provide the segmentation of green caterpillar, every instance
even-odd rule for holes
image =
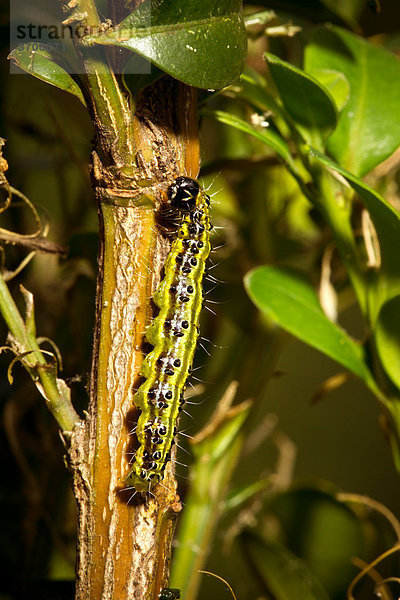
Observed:
[[[166,463],[171,459],[171,450],[177,430],[177,420],[184,401],[185,383],[190,371],[197,343],[200,314],[203,302],[202,283],[206,260],[210,251],[209,233],[210,227],[209,210],[210,200],[195,180],[181,176],[169,187],[168,196],[172,213],[179,217],[178,230],[165,263],[164,269],[165,275],[152,298],[160,311],[146,331],[146,340],[155,347],[145,358],[140,371],[145,380],[134,396],[134,404],[141,412],[137,422],[136,435],[139,445],[130,471],[126,478],[126,485],[142,493],[150,491],[162,478]]]

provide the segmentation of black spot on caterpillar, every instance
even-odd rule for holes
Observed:
[[[158,596],[159,600],[179,600],[180,598],[180,590],[175,588],[164,588]]]
[[[140,371],[145,380],[134,395],[134,404],[141,411],[137,422],[136,435],[139,444],[129,473],[126,478],[126,485],[140,492],[149,492],[163,477],[164,468],[171,457],[171,450],[177,430],[177,420],[184,401],[183,397],[186,381],[191,368],[198,338],[199,320],[203,301],[202,284],[206,260],[210,252],[209,233],[210,226],[209,211],[210,200],[196,181],[187,177],[178,177],[168,189],[169,211],[178,227],[164,266],[165,275],[152,298],[160,311],[146,330],[146,339],[154,348],[145,358]]]

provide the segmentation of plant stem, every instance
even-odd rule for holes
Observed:
[[[1,273],[0,274],[0,309],[8,327],[8,328],[13,336],[19,343],[27,348],[29,344],[28,337],[24,322],[12,297],[10,293],[7,285]],[[47,363],[40,352],[36,360],[40,363]]]
[[[93,176],[100,217],[101,247],[97,294],[96,322],[87,439],[77,439],[72,460],[75,476],[75,494],[80,508],[77,600],[122,599],[156,599],[162,588],[168,586],[168,571],[174,519],[180,508],[171,462],[162,485],[157,487],[155,498],[141,499],[131,490],[124,490],[124,481],[132,454],[132,430],[137,419],[132,398],[137,386],[139,368],[143,359],[142,343],[145,329],[152,317],[151,295],[159,280],[161,266],[169,246],[156,227],[154,206],[169,182],[181,172],[197,176],[198,160],[196,126],[186,129],[188,124],[196,123],[194,95],[191,89],[165,78],[140,97],[129,130],[135,130],[134,147],[146,149],[141,154],[140,168],[132,166],[131,148],[125,146],[125,156],[110,129],[104,139],[103,121],[94,121],[102,145],[95,156],[104,156],[104,148],[113,148],[112,162],[94,163]],[[145,180],[156,183],[143,188],[136,182]]]
[[[97,151],[102,161],[109,165],[113,165],[117,176],[119,171],[124,172],[130,181],[134,167],[135,146],[132,125],[132,108],[128,94],[122,89],[110,64],[109,53],[106,48],[98,47],[91,48],[83,46],[80,39],[74,39],[75,46],[85,74],[86,85],[84,92],[93,121],[97,124],[96,130],[97,140]],[[98,29],[101,23],[94,0],[78,0],[74,2],[60,1],[67,17],[63,24],[76,22],[83,27]]]
[[[0,273],[0,310],[12,336],[12,346],[18,354],[30,353],[20,358],[22,363],[28,371],[39,389],[46,400],[49,409],[59,425],[62,432],[71,432],[80,420],[72,405],[70,398],[70,391],[65,382],[57,378],[55,365],[49,364],[46,360],[33,334],[28,331],[26,326],[11,295],[3,276]]]

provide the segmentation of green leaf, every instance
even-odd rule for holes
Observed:
[[[307,152],[327,168],[335,171],[342,175],[361,198],[370,214],[378,236],[381,256],[381,266],[378,273],[370,278],[370,312],[369,317],[372,324],[383,303],[388,299],[400,293],[400,265],[399,261],[400,251],[400,222],[399,215],[387,201],[363,181],[324,155],[312,148],[308,147]]]
[[[341,72],[325,69],[317,69],[309,73],[316,79],[328,90],[335,102],[338,112],[342,111],[348,102],[350,91],[350,86],[345,76]]]
[[[276,543],[263,540],[253,534],[246,532],[241,537],[247,558],[255,568],[268,590],[276,600],[329,600],[328,595],[319,582],[308,568],[304,562],[287,549]]]
[[[337,113],[335,103],[327,90],[314,78],[292,65],[267,52],[265,56],[284,107],[302,134],[304,139],[318,147],[322,147],[322,140],[329,136],[336,126],[337,120]]]
[[[362,520],[345,504],[335,497],[336,491],[325,489],[329,486],[325,484],[319,488],[315,487],[299,487],[276,495],[268,505],[268,508],[279,521],[280,526],[285,542],[291,551],[305,561],[332,598],[345,598],[348,584],[358,571],[351,562],[352,556],[359,556],[365,558],[365,543]]]
[[[196,463],[200,463],[199,468],[204,473],[208,472],[207,477],[210,482],[215,485],[216,468],[222,461],[226,468],[226,462],[234,440],[236,439],[249,413],[251,403],[242,403],[220,418],[220,414],[215,417],[214,423],[206,429],[206,433],[200,439],[196,438],[191,447]],[[222,474],[226,475],[225,470]]]
[[[239,117],[219,110],[213,111],[202,110],[200,114],[203,116],[211,117],[238,130],[242,131],[254,137],[269,146],[281,156],[290,168],[292,170],[296,171],[296,166],[291,155],[288,147],[285,141],[279,135],[269,128],[260,129],[253,126]]]
[[[349,32],[336,27],[326,27],[317,30],[305,52],[305,70],[313,72],[317,69],[328,69],[341,72],[349,82],[350,94],[348,102],[340,116],[337,128],[328,141],[327,148],[334,158],[348,170],[360,176],[364,175],[396,150],[400,143],[400,121],[398,117],[400,110],[400,61],[393,55],[384,49],[372,44]]]
[[[272,111],[275,115],[283,116],[283,112],[281,107],[267,88],[267,83],[264,77],[252,69],[246,66],[238,82],[232,85],[227,91],[233,90],[236,96],[237,97],[243,99],[257,109],[264,112],[268,112]]]
[[[85,101],[81,90],[79,86],[68,72],[60,65],[66,62],[62,54],[53,49],[51,51],[47,48],[34,50],[28,45],[22,45],[13,50],[8,57],[14,64],[24,71],[51,85],[75,95],[85,106]]]
[[[319,350],[339,363],[369,383],[371,376],[364,361],[363,349],[338,326],[328,319],[321,308],[318,298],[313,288],[300,272],[292,270],[268,266],[262,266],[254,269],[245,276],[245,285],[250,298],[260,310],[283,328],[306,343]]]
[[[151,61],[162,70],[179,80],[199,88],[221,88],[233,82],[241,73],[246,55],[246,37],[240,0],[222,0],[218,2],[211,0],[146,0],[139,7],[120,23],[117,28],[112,28],[102,33],[86,36],[83,41],[87,44],[98,44],[118,46],[134,51]]]
[[[245,484],[239,487],[237,487],[228,494],[225,500],[224,508],[224,512],[236,509],[243,506],[246,502],[267,489],[271,487],[273,478],[267,477],[249,484]]]
[[[400,296],[396,296],[382,306],[381,310],[378,317],[375,330],[375,341],[379,356],[384,367],[387,373],[398,388],[400,389],[400,371],[399,367],[400,355]]]

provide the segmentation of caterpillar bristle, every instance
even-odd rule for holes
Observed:
[[[191,436],[187,434],[183,431],[180,431],[179,434],[191,440],[195,439],[192,437],[194,436]]]
[[[221,265],[223,261],[222,260],[220,261],[216,262],[218,263],[213,263],[207,268],[207,272],[208,272]]]
[[[175,459],[171,459],[171,462],[176,465],[182,466],[186,468],[189,467],[187,466],[189,465],[182,463]]]
[[[189,456],[191,455],[189,451],[184,447],[176,442],[176,446],[181,450],[179,451],[182,451],[189,455]]]
[[[211,356],[210,352],[208,351],[202,343],[203,342],[198,341],[198,347],[199,345],[208,356]],[[193,379],[194,379],[201,382],[202,383],[204,383],[199,380],[197,380],[194,376]]]
[[[211,275],[208,274],[208,271],[205,277],[205,280],[210,281],[213,283],[220,284],[224,284],[227,282],[223,280],[220,280]]]
[[[194,371],[195,372],[202,369],[203,367],[204,369],[204,365],[200,365],[200,366],[195,367],[191,369],[191,375]]]

